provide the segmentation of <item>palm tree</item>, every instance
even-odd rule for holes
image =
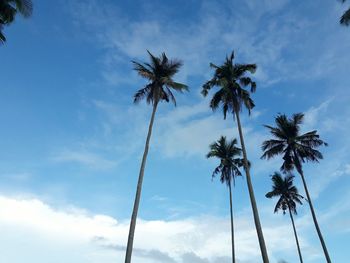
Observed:
[[[273,139],[263,142],[262,149],[264,152],[261,158],[264,159],[269,159],[277,155],[283,155],[283,163],[280,169],[284,172],[290,172],[295,168],[300,175],[301,176],[307,199],[310,206],[311,214],[323,249],[327,262],[331,262],[326,246],[317,221],[315,213],[302,168],[302,164],[309,161],[312,162],[319,162],[319,160],[324,158],[317,148],[323,145],[328,146],[325,142],[321,140],[316,130],[301,134],[300,130],[300,126],[303,122],[304,114],[298,113],[289,118],[283,114],[279,114],[275,119],[276,127],[265,125],[269,130],[273,137]]]
[[[210,66],[215,70],[214,75],[211,80],[207,81],[203,86],[202,92],[203,96],[207,96],[210,89],[214,87],[219,87],[219,89],[213,96],[210,103],[210,107],[215,110],[222,106],[222,108],[225,120],[226,118],[227,112],[232,113],[234,119],[236,119],[238,128],[240,141],[243,155],[244,166],[246,174],[246,177],[251,204],[261,252],[264,263],[269,262],[265,243],[261,226],[257,207],[250,175],[250,168],[248,163],[248,159],[244,141],[242,128],[240,120],[240,113],[244,106],[250,114],[251,109],[255,106],[253,101],[250,96],[250,92],[255,92],[256,88],[256,84],[250,77],[246,76],[246,72],[255,73],[257,66],[254,64],[233,64],[234,55],[233,51],[230,56],[227,56],[223,65],[217,66],[211,63]],[[250,91],[244,89],[250,85]]]
[[[31,16],[33,9],[33,5],[31,0],[1,0],[0,3],[0,43],[4,43],[6,41],[6,37],[3,35],[2,31],[4,26],[9,24],[13,22],[17,13],[20,13],[23,17],[27,17]]]
[[[185,85],[174,81],[173,77],[179,70],[182,65],[182,62],[178,60],[169,60],[164,52],[160,57],[153,56],[148,50],[150,58],[150,63],[141,63],[134,61],[132,61],[134,68],[141,77],[145,78],[150,82],[145,87],[137,91],[134,97],[134,103],[137,103],[145,98],[147,103],[152,105],[153,107],[151,118],[149,125],[147,137],[143,156],[140,169],[136,193],[130,226],[126,252],[125,263],[130,263],[131,259],[136,222],[142,187],[144,173],[149,146],[155,115],[159,102],[165,101],[167,102],[172,101],[176,105],[176,101],[172,91],[173,90],[180,92],[187,91],[188,87]]]
[[[340,20],[340,24],[347,26],[349,26],[350,24],[350,7],[347,11],[346,10],[342,16],[341,16]],[[343,3],[347,0],[341,0]]]
[[[234,177],[242,175],[238,167],[243,167],[243,159],[239,158],[241,154],[242,150],[236,146],[237,144],[237,138],[227,142],[226,137],[221,136],[219,140],[215,142],[210,145],[210,150],[206,157],[208,158],[215,157],[220,159],[220,164],[215,169],[212,175],[212,178],[219,174],[221,183],[226,183],[229,189],[230,208],[231,222],[231,231],[232,253],[232,262],[235,262],[234,237],[233,211],[232,204],[232,197],[231,182],[234,181]]]
[[[302,204],[301,200],[303,197],[298,193],[298,189],[293,184],[293,180],[294,176],[290,174],[283,178],[280,173],[276,172],[271,177],[273,183],[272,190],[266,194],[266,198],[279,197],[274,210],[276,214],[279,210],[283,210],[283,215],[288,210],[292,224],[297,247],[300,261],[302,263],[303,261],[297,234],[295,226],[293,216],[293,212],[296,216],[297,212],[296,207],[296,203]]]

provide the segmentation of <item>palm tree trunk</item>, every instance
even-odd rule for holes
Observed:
[[[251,204],[253,212],[254,220],[257,233],[261,252],[263,261],[264,263],[268,263],[269,261],[266,247],[260,222],[258,211],[256,203],[255,197],[251,180],[250,171],[248,163],[248,160],[246,151],[245,146],[242,129],[240,121],[239,112],[238,110],[235,110],[236,120],[237,120],[238,128],[240,139],[243,155],[245,171],[246,173],[246,177]]]
[[[149,144],[151,136],[154,120],[157,107],[158,103],[154,102],[153,109],[150,122],[149,124],[148,133],[147,137],[143,156],[140,169],[137,187],[133,210],[130,224],[126,254],[125,259],[125,263],[129,263],[131,262],[131,258],[133,246],[134,235],[136,223],[137,216],[140,200],[143,180],[145,167],[149,148]]]
[[[307,186],[304,176],[303,172],[300,168],[300,171],[298,171],[301,176],[303,184],[307,198],[310,208],[311,212],[315,227],[321,243],[327,263],[331,263],[331,260],[325,243],[319,226],[318,223],[313,206],[309,192]]]
[[[232,198],[231,181],[230,179],[229,186],[230,203],[230,208],[231,224],[231,234],[232,250],[232,262],[235,263],[235,256],[234,239],[234,232],[233,215]]]
[[[302,257],[299,243],[297,234],[295,226],[294,221],[290,208],[288,209],[289,211],[290,216],[292,223],[293,229],[296,241],[298,251],[300,262],[303,263],[303,261]]]

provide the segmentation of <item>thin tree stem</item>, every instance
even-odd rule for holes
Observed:
[[[250,197],[251,204],[253,212],[254,220],[257,233],[261,252],[263,261],[264,263],[268,263],[269,261],[266,247],[262,230],[259,217],[258,211],[251,179],[250,172],[246,150],[244,141],[242,129],[240,119],[239,112],[236,108],[235,113],[236,119],[239,133],[242,150],[243,153],[244,167],[245,168],[247,184]]]
[[[234,230],[233,213],[232,198],[231,181],[230,179],[229,186],[229,192],[230,204],[230,208],[231,224],[231,234],[232,250],[232,262],[235,263],[235,254],[234,237]]]
[[[321,243],[327,263],[331,263],[331,260],[324,240],[318,223],[316,216],[311,199],[307,186],[304,176],[303,171],[298,172],[300,173],[305,191],[310,208],[311,212],[315,227]]]
[[[293,216],[289,207],[288,208],[288,209],[292,223],[294,234],[297,246],[298,253],[299,257],[301,263],[303,263],[303,261],[302,257],[299,243],[297,234],[295,225],[294,221]]]
[[[144,152],[141,164],[138,180],[137,187],[134,204],[130,225],[126,253],[125,259],[125,263],[130,263],[131,261],[131,257],[133,248],[134,234],[135,230],[138,211],[140,200],[143,180],[146,163],[149,147],[150,140],[152,132],[153,125],[158,103],[156,101],[153,106],[153,109],[150,122],[149,125],[147,138],[146,140]]]
[[[319,226],[318,223],[311,199],[303,172],[301,163],[295,150],[293,151],[294,155],[294,160],[296,169],[300,175],[301,176],[304,188],[307,198],[310,208],[315,227],[321,243],[327,263],[331,263],[331,260],[325,243]]]

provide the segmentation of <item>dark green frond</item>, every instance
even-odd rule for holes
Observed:
[[[4,43],[6,40],[6,38],[2,32],[5,25],[9,25],[10,24],[14,21],[17,14],[21,14],[23,17],[27,17],[31,16],[33,9],[33,5],[31,0],[0,0],[0,44]]]
[[[134,68],[133,69],[141,76],[150,80],[154,80],[155,78],[155,76],[153,72],[151,71],[154,69],[152,69],[149,64],[147,69],[147,66],[145,62],[145,65],[143,65],[141,63],[134,61],[131,62],[134,64]]]
[[[235,67],[235,71],[237,75],[237,77],[239,77],[243,76],[246,72],[251,72],[249,73],[254,74],[256,72],[257,66],[256,64],[236,64]]]
[[[188,86],[184,84],[175,82],[173,81],[164,81],[165,85],[177,91],[182,93],[184,91],[189,91]]]
[[[158,58],[152,54],[148,49],[147,52],[149,55],[151,63],[151,65],[155,72],[156,70],[157,72],[157,70],[160,66],[161,62],[160,58]]]
[[[173,94],[170,89],[166,87],[165,92],[170,100],[174,103],[175,107],[176,105],[176,100]]]
[[[32,15],[33,9],[33,4],[31,0],[13,0],[8,2],[14,2],[18,11],[25,17],[28,17]]]
[[[5,41],[6,43],[6,37],[4,36],[2,32],[2,28],[0,24],[0,44],[4,43]]]
[[[220,90],[216,92],[210,102],[210,107],[212,110],[216,110],[219,106],[222,101],[225,102],[225,97],[224,99],[225,94],[225,90],[224,89],[220,89]]]
[[[201,95],[202,94],[205,98],[208,94],[209,90],[215,86],[219,86],[219,83],[217,79],[215,78],[214,78],[210,80],[205,83],[202,87]]]
[[[276,140],[266,140],[268,141],[264,141],[262,145],[262,148],[264,152],[262,156],[261,155],[261,159],[269,159],[273,157],[282,153],[283,153],[284,149],[284,145],[283,143],[275,144],[274,141]]]
[[[340,24],[347,26],[349,26],[350,24],[350,7],[347,11],[346,10],[342,16],[341,16],[340,20]]]
[[[302,113],[297,113],[292,115],[293,124],[296,126],[300,125],[301,124],[302,124],[304,118],[304,114]]]
[[[145,88],[138,90],[134,96],[134,103],[138,103],[139,102],[143,99],[149,95],[152,89],[152,84],[150,84],[145,87]]]

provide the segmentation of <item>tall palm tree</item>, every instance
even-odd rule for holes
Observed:
[[[210,150],[206,157],[208,158],[215,157],[220,159],[220,163],[213,172],[212,176],[213,178],[220,173],[220,179],[221,183],[226,183],[229,189],[230,210],[231,222],[231,231],[232,253],[232,262],[235,263],[234,235],[233,210],[232,205],[232,193],[231,184],[234,180],[235,176],[240,176],[242,175],[238,167],[243,167],[243,159],[239,158],[241,155],[242,150],[236,146],[237,144],[237,138],[227,142],[226,137],[221,136],[219,140],[213,143],[209,146]]]
[[[33,5],[31,0],[0,0],[0,44],[5,42],[6,38],[2,32],[4,26],[7,25],[11,24],[14,20],[17,13],[20,13],[23,17],[27,17],[31,16],[33,9]]]
[[[132,61],[134,68],[141,77],[146,78],[149,82],[145,87],[137,91],[134,97],[134,103],[137,103],[145,98],[147,103],[152,105],[153,108],[150,122],[143,156],[139,173],[137,188],[134,204],[130,225],[126,252],[125,263],[130,263],[131,259],[136,222],[139,205],[140,200],[145,167],[148,153],[150,140],[154,121],[155,115],[159,102],[165,101],[167,102],[172,101],[176,107],[176,101],[173,94],[173,90],[180,92],[187,91],[188,87],[185,85],[174,81],[173,77],[179,70],[182,65],[182,62],[178,60],[169,60],[164,52],[160,57],[153,56],[149,51],[148,52],[150,59],[150,63],[141,63],[134,61]]]
[[[347,26],[349,26],[350,24],[350,7],[347,11],[346,10],[342,16],[341,16],[340,20],[340,24]],[[343,3],[347,0],[341,0]]]
[[[303,263],[300,247],[297,234],[293,217],[293,212],[296,216],[297,213],[296,206],[297,203],[302,204],[301,200],[303,197],[298,193],[298,189],[293,184],[293,180],[294,176],[290,174],[283,178],[280,173],[276,172],[272,175],[272,190],[266,194],[266,198],[279,197],[275,207],[274,212],[276,213],[281,209],[285,215],[287,209],[288,210],[292,224],[298,252],[299,256],[300,262]]]
[[[307,199],[310,206],[311,214],[323,249],[327,262],[330,263],[331,261],[328,253],[327,248],[320,230],[315,213],[302,168],[302,164],[306,162],[319,162],[319,160],[323,158],[322,153],[316,149],[323,145],[328,145],[322,140],[321,140],[316,130],[301,134],[300,130],[300,126],[303,122],[304,114],[298,113],[289,118],[284,114],[279,114],[275,119],[276,127],[265,125],[269,130],[273,138],[262,143],[262,149],[264,152],[261,158],[264,159],[269,159],[277,155],[283,155],[283,163],[280,169],[284,172],[290,172],[295,168],[300,175],[301,176]]]
[[[226,118],[227,112],[232,113],[234,119],[236,119],[238,128],[240,141],[242,150],[247,183],[256,228],[261,252],[264,263],[269,262],[265,243],[261,226],[257,207],[250,175],[250,169],[246,150],[244,140],[242,128],[240,120],[240,114],[244,106],[250,114],[250,112],[255,105],[250,96],[250,92],[255,92],[256,88],[256,84],[250,77],[246,75],[247,72],[254,73],[257,67],[255,64],[233,64],[234,52],[232,52],[230,56],[227,56],[223,65],[218,66],[211,63],[210,65],[215,71],[213,77],[203,85],[202,92],[203,96],[207,96],[211,88],[216,87],[220,88],[213,96],[210,103],[210,107],[215,110],[222,106],[222,108],[225,120]],[[250,91],[244,88],[250,86]]]

